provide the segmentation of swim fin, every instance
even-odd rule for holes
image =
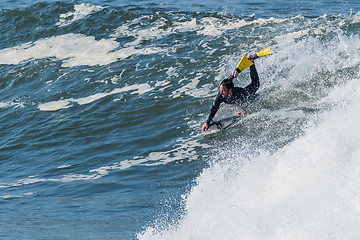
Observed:
[[[246,55],[244,55],[238,64],[235,70],[236,71],[239,73],[243,71],[247,68],[254,64],[254,63],[247,58]],[[269,48],[270,47],[268,47],[264,49],[253,55],[255,56],[250,60],[258,59],[258,58],[266,56],[272,54],[272,53]]]
[[[264,49],[255,54],[254,59],[255,59],[266,56],[272,54],[272,53],[269,48],[270,47],[268,47]]]
[[[238,64],[235,70],[236,71],[239,73],[243,71],[247,68],[254,64],[254,63],[247,58],[246,55],[244,55]]]

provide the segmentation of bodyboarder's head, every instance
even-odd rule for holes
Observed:
[[[219,89],[220,89],[220,93],[223,98],[226,98],[232,95],[233,91],[234,85],[232,81],[232,79],[228,78],[226,79],[224,79],[221,83]]]

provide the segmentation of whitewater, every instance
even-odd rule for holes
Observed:
[[[357,122],[359,118],[359,84],[358,79],[354,79],[345,86],[335,90],[328,98],[329,102],[343,102],[342,106],[332,111],[322,113],[308,125],[302,136],[274,153],[262,150],[249,160],[247,149],[238,147],[236,142],[216,156],[209,168],[205,169],[197,179],[196,184],[184,198],[184,214],[180,222],[168,225],[168,222],[150,228],[138,239],[356,239],[359,235],[359,190],[360,152],[359,148],[360,132]]]
[[[312,32],[316,35],[326,29],[317,28],[300,31],[276,37],[276,52],[282,52],[276,59],[265,60],[273,69],[270,75],[266,75],[264,87],[269,95],[261,99],[273,104],[277,101],[295,101],[288,95],[293,95],[302,100],[291,107],[274,109],[262,109],[249,119],[250,123],[241,123],[249,127],[264,119],[257,127],[256,136],[243,136],[247,131],[246,126],[239,129],[242,136],[233,137],[225,145],[213,150],[210,166],[201,173],[189,193],[183,195],[183,208],[179,218],[173,222],[159,221],[139,235],[139,239],[357,239],[360,233],[359,203],[360,139],[360,129],[358,125],[360,109],[359,40],[358,36],[345,36],[339,29],[335,29],[336,41],[326,41],[324,45],[314,36],[297,41],[293,40]],[[296,135],[289,138],[288,133],[293,126],[280,127],[279,131],[286,131],[275,137],[273,125],[277,121],[284,121],[285,125],[304,120],[301,129],[292,132]],[[280,64],[274,67],[274,61]],[[284,71],[287,77],[281,77]],[[273,92],[265,88],[274,88]],[[312,112],[311,108],[320,110]],[[264,103],[269,108],[274,108]]]

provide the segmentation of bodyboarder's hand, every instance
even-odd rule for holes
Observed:
[[[202,131],[204,131],[208,130],[209,126],[209,124],[208,123],[204,123],[202,127]]]
[[[254,57],[256,57],[252,54],[248,54],[247,57],[250,61],[254,62]]]
[[[252,54],[248,54],[247,57],[250,61],[254,62],[254,57],[256,57]],[[235,71],[234,70],[233,77],[236,78],[239,74],[239,72]]]
[[[236,71],[234,71],[233,76],[235,78],[240,74]]]
[[[245,116],[246,112],[244,110],[240,110],[238,114],[236,115],[240,116],[240,114],[243,118]]]

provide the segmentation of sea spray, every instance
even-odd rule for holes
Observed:
[[[273,47],[284,54],[267,57],[257,64],[262,80],[259,101],[246,118],[235,128],[219,134],[216,138],[222,143],[216,143],[209,160],[211,165],[204,170],[196,180],[193,187],[184,198],[184,211],[177,213],[180,219],[177,223],[153,224],[148,226],[146,230],[138,235],[138,239],[306,239],[356,239],[360,232],[359,208],[360,166],[360,147],[360,130],[358,123],[360,108],[359,59],[354,53],[360,49],[358,36],[349,35],[338,29],[335,34],[328,34],[325,39],[321,34],[316,37],[309,36],[278,44]],[[328,52],[324,57],[318,57],[320,52]],[[275,67],[274,60],[279,64]],[[264,70],[270,70],[271,75]]]
[[[161,232],[150,229],[138,239],[322,239],[355,239],[359,236],[360,214],[359,196],[360,178],[360,150],[358,146],[360,139],[360,130],[358,123],[360,108],[360,85],[358,77],[350,82],[345,86],[337,88],[333,94],[338,103],[339,94],[347,104],[319,114],[320,122],[314,122],[307,127],[305,134],[283,148],[272,154],[264,152],[250,161],[242,159],[241,154],[236,158],[226,159],[222,153],[216,162],[199,176],[195,185],[186,197],[186,213],[179,224]],[[234,152],[239,150],[236,146],[232,146]]]

